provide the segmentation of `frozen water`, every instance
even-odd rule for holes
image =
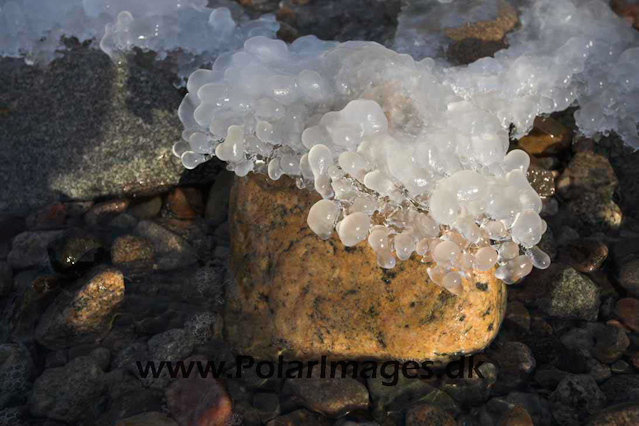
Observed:
[[[461,291],[462,277],[472,275],[473,270],[492,270],[508,284],[520,280],[534,267],[547,268],[550,258],[536,246],[547,226],[540,217],[541,199],[525,178],[531,160],[526,153],[517,150],[507,153],[511,124],[517,137],[528,133],[535,116],[565,108],[577,101],[583,106],[576,118],[585,134],[616,129],[629,143],[635,143],[639,58],[639,36],[599,0],[575,3],[570,0],[540,0],[521,10],[522,29],[509,36],[510,48],[466,66],[455,67],[429,57],[420,61],[372,42],[327,42],[307,35],[289,45],[262,36],[249,39],[239,51],[219,57],[209,71],[197,71],[189,81],[189,93],[179,110],[191,149],[184,151],[183,142],[175,149],[183,158],[194,153],[205,159],[216,155],[227,162],[229,170],[245,172],[247,162],[276,180],[285,173],[323,197],[310,211],[307,224],[323,239],[335,232],[347,247],[367,240],[381,267],[389,268],[415,254],[434,264],[429,270],[430,279],[454,293]],[[491,19],[497,12],[497,0],[463,4],[464,18],[449,15],[450,25],[462,25],[469,19]],[[433,2],[423,7],[437,12],[452,6]],[[400,19],[397,44],[402,42],[402,26],[411,24]],[[186,167],[195,165],[189,156]]]

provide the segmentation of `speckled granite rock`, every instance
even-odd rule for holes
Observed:
[[[279,354],[296,359],[318,359],[322,354],[337,358],[363,357],[381,359],[447,360],[451,355],[477,351],[485,347],[495,336],[503,318],[506,298],[505,286],[489,274],[483,274],[472,282],[464,281],[464,295],[457,297],[427,280],[426,265],[414,258],[400,264],[390,271],[377,267],[374,252],[365,244],[346,249],[335,235],[327,241],[320,240],[306,225],[307,210],[318,199],[311,192],[298,190],[288,177],[273,182],[262,176],[252,175],[236,181],[232,190],[229,213],[231,233],[231,264],[236,279],[228,289],[225,310],[225,336],[233,347],[240,352],[263,358],[276,358]]]
[[[43,69],[25,65],[22,59],[0,59],[0,105],[4,112],[0,117],[0,138],[3,148],[0,152],[0,178],[4,189],[0,194],[0,211],[21,213],[63,199],[91,199],[135,193],[153,193],[176,184],[183,179],[184,168],[171,152],[172,144],[180,138],[182,127],[176,113],[182,96],[171,84],[172,75],[161,70],[159,66],[148,67],[135,60],[116,68],[105,54],[96,49],[75,48]]]

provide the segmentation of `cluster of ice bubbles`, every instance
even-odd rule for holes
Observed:
[[[592,87],[595,78],[610,109],[583,108],[577,118],[584,132],[592,130],[598,116],[606,116],[605,126],[598,122],[597,131],[618,130],[632,142],[636,134],[636,122],[624,130],[620,125],[637,107],[639,48],[630,48],[639,38],[599,0],[574,5],[570,0],[541,0],[522,12],[523,29],[510,38],[510,48],[465,67],[444,66],[430,58],[418,61],[372,42],[326,42],[309,35],[290,44],[257,36],[246,41],[240,51],[221,55],[210,69],[199,69],[189,77],[186,96],[177,113],[184,125],[183,140],[174,145],[174,152],[189,169],[215,157],[228,163],[228,169],[243,177],[251,171],[267,173],[275,181],[285,174],[296,179],[299,187],[309,186],[323,197],[308,211],[308,226],[325,240],[335,232],[346,247],[366,241],[376,253],[379,266],[389,268],[415,254],[433,265],[427,271],[434,282],[457,294],[462,289],[462,280],[477,271],[490,271],[507,283],[517,282],[534,268],[548,268],[550,257],[537,247],[547,225],[539,215],[543,203],[526,178],[529,155],[519,150],[509,152],[509,126],[514,125],[516,136],[528,132],[536,115],[564,109],[575,101],[602,102]],[[615,84],[627,84],[628,93],[616,88]]]
[[[158,0],[154,1],[130,0],[0,0],[0,56],[24,57],[29,64],[39,63],[46,64],[54,59],[62,47],[61,36],[75,37],[82,41],[94,39],[100,41],[100,46],[113,60],[118,60],[120,55],[135,48],[156,52],[158,60],[164,59],[170,54],[176,55],[179,76],[187,76],[201,65],[212,62],[220,53],[240,48],[247,38],[258,36],[274,37],[280,26],[273,15],[267,15],[255,20],[249,20],[238,4],[230,0]]]

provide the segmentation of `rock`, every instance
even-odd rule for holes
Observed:
[[[173,216],[178,219],[192,219],[201,215],[204,209],[202,195],[196,188],[183,188],[177,187],[169,192],[166,199],[166,207]]]
[[[352,411],[361,410],[367,410],[369,403],[369,396],[368,391],[365,386],[356,380],[348,377],[344,378],[324,378],[314,377],[312,378],[299,378],[287,380],[285,384],[285,392],[295,395],[305,407],[311,410],[333,418],[338,418]]]
[[[29,67],[21,60],[3,59],[0,87],[7,88],[0,95],[0,104],[11,105],[11,110],[3,120],[0,135],[4,149],[0,155],[0,181],[5,183],[0,199],[0,211],[21,212],[46,205],[61,199],[94,199],[102,197],[157,193],[180,182],[185,169],[171,152],[173,143],[180,139],[182,127],[176,113],[183,96],[170,83],[172,76],[157,66],[143,67],[134,59],[122,61],[117,67],[100,49],[79,47],[71,50],[45,68]]]
[[[550,117],[536,117],[533,124],[533,128],[529,134],[521,138],[518,142],[520,148],[532,155],[554,155],[559,154],[568,149],[572,140],[572,135],[569,129],[556,120]]]
[[[56,230],[52,231],[28,231],[17,235],[13,241],[12,248],[8,255],[7,260],[13,269],[23,269],[40,266],[46,264],[48,258],[47,253],[48,245],[62,234],[62,231]]]
[[[588,421],[585,426],[633,426],[639,424],[639,403],[631,403],[627,404],[620,404],[613,406],[601,411],[590,419]]]
[[[569,264],[578,271],[587,273],[599,269],[607,258],[609,250],[606,244],[600,241],[589,239],[579,239],[569,242],[562,252],[565,256],[565,263]]]
[[[547,389],[554,390],[563,379],[571,373],[563,371],[551,366],[544,366],[546,367],[536,369],[534,376],[534,379],[538,384]]]
[[[622,360],[618,360],[612,364],[610,368],[611,368],[612,373],[617,374],[629,374],[633,372],[632,368],[630,366],[626,361]]]
[[[113,218],[108,224],[108,227],[115,228],[119,228],[119,230],[125,230],[127,231],[133,229],[138,224],[139,220],[134,216],[128,213],[121,213]]]
[[[617,231],[620,227],[623,219],[623,214],[619,206],[611,200],[605,199],[601,195],[592,193],[587,193],[578,198],[569,200],[567,204],[567,217],[573,221],[573,225],[584,235],[588,235],[598,231],[605,232]]]
[[[0,409],[23,405],[27,400],[31,386],[31,380],[35,371],[35,367],[28,349],[26,346],[20,343],[7,343],[0,345]]]
[[[64,290],[44,313],[37,325],[35,335],[38,343],[52,350],[59,349],[83,343],[92,343],[105,336],[111,327],[115,310],[124,298],[124,281],[122,273],[114,268],[97,267],[74,285],[75,290]]]
[[[201,425],[212,426],[226,426],[231,418],[232,414],[232,403],[222,384],[212,377],[203,378],[198,374],[193,374],[189,377],[181,377],[172,382],[166,391],[167,405],[171,414],[181,426]],[[187,360],[206,362],[203,357],[194,357]]]
[[[91,357],[80,357],[73,360],[63,367],[48,369],[35,381],[34,388],[29,403],[30,413],[34,416],[69,422],[87,421],[90,425],[98,413],[101,400],[107,389],[104,379],[104,373]]]
[[[209,192],[205,212],[205,217],[210,220],[213,225],[218,225],[224,222],[227,216],[230,193],[230,189],[232,185],[235,174],[227,171],[222,171],[216,178]]]
[[[51,264],[56,271],[62,273],[69,273],[80,274],[87,271],[107,258],[107,253],[101,241],[94,236],[78,228],[74,228],[67,231],[49,244],[48,250]]]
[[[555,193],[555,179],[552,171],[546,169],[532,162],[527,172],[527,178],[531,185],[541,197],[552,197]]]
[[[161,413],[157,412],[149,412],[140,414],[118,421],[114,426],[178,426],[178,424],[174,421],[165,415]]]
[[[519,342],[507,342],[502,346],[490,352],[491,358],[498,362],[499,368],[498,380],[495,386],[495,392],[498,394],[514,390],[532,374],[536,366],[536,361],[530,348],[524,344]]]
[[[162,199],[159,195],[151,198],[139,201],[132,205],[129,209],[129,211],[132,215],[141,220],[150,219],[158,215],[160,212],[162,205]]]
[[[115,239],[111,247],[111,259],[114,266],[129,271],[147,271],[152,269],[154,258],[153,247],[146,239],[133,235],[124,235]]]
[[[456,426],[455,419],[449,414],[440,408],[428,404],[420,403],[410,408],[407,413],[405,425],[408,426]]]
[[[410,404],[429,394],[435,390],[432,386],[423,380],[406,378],[402,373],[398,377],[398,382],[393,386],[387,386],[387,380],[380,376],[372,378],[367,378],[367,384],[373,406],[373,410],[377,413],[385,413],[391,411],[400,411]]]
[[[622,375],[614,375],[600,386],[601,390],[605,395],[609,404],[614,404],[626,402],[639,402],[639,374],[626,374]]]
[[[90,356],[95,360],[98,365],[103,371],[107,371],[110,363],[111,357],[111,352],[106,348],[102,347],[98,347],[90,352]]]
[[[639,299],[629,298],[625,298],[619,300],[616,305],[615,309],[615,313],[620,321],[626,326],[636,332],[639,332]]]
[[[267,423],[267,426],[328,426],[330,423],[317,414],[308,411],[304,409],[300,409],[292,412],[286,415],[277,417]]]
[[[429,404],[440,408],[445,411],[454,416],[458,416],[461,412],[461,410],[459,406],[456,402],[450,395],[443,391],[438,389],[435,389],[427,395],[419,400],[420,402],[424,402]]]
[[[562,380],[555,391],[551,394],[549,399],[553,410],[553,416],[560,425],[565,426],[578,426],[583,424],[584,420],[604,407],[606,403],[606,396],[601,391],[592,377],[585,375],[569,375]]]
[[[598,384],[602,383],[611,377],[612,373],[611,368],[607,365],[600,362],[592,358],[586,359],[588,373],[595,381]]]
[[[557,182],[557,189],[560,195],[565,199],[574,199],[580,197],[583,193],[594,192],[606,199],[611,199],[618,184],[618,180],[612,166],[607,158],[594,152],[584,151],[575,154]]]
[[[257,392],[253,397],[253,407],[255,407],[262,422],[262,423],[266,423],[274,418],[280,414],[280,406],[279,399],[277,394],[271,393]]]
[[[191,340],[191,336],[183,329],[172,329],[154,336],[149,339],[147,343],[151,359],[159,361],[177,361],[182,360],[191,354],[195,343]]]
[[[466,404],[475,405],[481,402],[485,402],[490,396],[492,390],[498,378],[498,370],[495,364],[483,358],[472,357],[464,360],[465,371],[474,371],[475,367],[479,370],[483,378],[477,374],[473,374],[470,378],[465,372],[461,377],[457,374],[460,370],[461,363],[454,365],[448,364],[446,369],[454,373],[452,377],[444,377],[440,389],[450,395],[453,399],[461,404],[468,405]],[[474,366],[470,366],[471,358]],[[478,362],[482,362],[481,366]]]
[[[501,417],[497,426],[534,426],[532,418],[524,408],[520,406],[515,406],[513,409],[507,412]]]
[[[29,214],[26,219],[26,225],[28,230],[43,230],[60,229],[65,225],[66,219],[66,207],[64,203],[54,203],[37,210]]]
[[[114,199],[95,204],[85,215],[85,223],[89,226],[93,227],[105,225],[128,208],[130,201],[126,199]]]
[[[506,324],[511,324],[515,327],[525,332],[530,331],[531,324],[531,320],[530,313],[522,302],[516,301],[510,301],[506,310],[506,314],[504,322]]]
[[[13,291],[13,273],[11,267],[8,262],[0,261],[0,297],[7,295]]]
[[[232,192],[230,205],[231,263],[235,278],[233,285],[227,288],[225,310],[225,336],[238,353],[250,353],[259,358],[276,359],[280,354],[293,359],[319,359],[320,355],[330,354],[336,358],[404,359],[446,361],[454,354],[475,352],[484,348],[495,336],[503,318],[505,305],[505,287],[490,274],[477,274],[475,280],[463,282],[465,290],[461,296],[455,296],[426,279],[427,266],[415,258],[399,264],[391,271],[377,267],[375,255],[365,243],[346,249],[335,236],[325,242],[320,239],[306,225],[307,211],[317,198],[311,192],[297,189],[288,177],[273,182],[262,176],[252,174],[245,178],[236,180]]]
[[[156,258],[156,268],[164,270],[183,268],[187,267],[198,261],[197,254],[193,248],[186,240],[163,227],[153,222],[144,220],[140,222],[136,228],[135,233],[147,239],[153,247]]]
[[[630,340],[624,331],[616,327],[607,326],[593,336],[596,338],[595,346],[591,350],[592,355],[599,361],[606,364],[613,363],[621,358],[630,344]]]
[[[632,256],[632,257],[624,260],[622,264],[618,266],[618,283],[629,292],[631,296],[639,297],[639,256]]]
[[[547,400],[543,399],[539,395],[522,392],[511,392],[504,400],[510,410],[516,406],[522,406],[529,414],[532,418],[535,426],[548,426],[552,424],[552,415],[550,409],[550,405]]]
[[[567,319],[580,319],[592,321],[597,319],[600,303],[600,289],[594,282],[571,267],[554,262],[547,270],[536,270],[525,279],[523,287],[511,289],[509,297],[514,300],[518,300],[535,307],[551,317]]]

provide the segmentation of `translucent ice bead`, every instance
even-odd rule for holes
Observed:
[[[338,235],[343,244],[348,247],[353,246],[364,240],[368,236],[370,224],[370,217],[364,213],[356,212],[345,217],[338,228]]]
[[[459,296],[462,292],[462,282],[461,275],[455,271],[451,271],[444,275],[442,279],[442,286],[452,293]]]
[[[330,179],[328,172],[329,167],[333,165],[333,157],[330,149],[324,145],[319,144],[312,147],[308,155],[308,161],[315,180],[315,189],[322,197],[327,198],[333,195],[330,183]]]
[[[395,250],[397,257],[401,260],[406,260],[410,258],[412,254],[415,249],[415,239],[411,234],[407,233],[402,233],[395,236],[394,241]]]
[[[503,164],[503,170],[507,173],[513,170],[518,170],[525,174],[526,174],[530,164],[530,157],[525,151],[516,149],[511,151],[504,157]]]
[[[532,261],[527,255],[519,255],[498,268],[495,272],[495,277],[503,281],[507,284],[513,284],[529,274],[532,270],[533,266]]]
[[[498,254],[493,248],[489,247],[483,247],[475,253],[475,268],[481,271],[485,271],[491,269],[496,263],[498,259]]]
[[[380,225],[373,226],[373,228],[368,237],[368,242],[371,248],[376,252],[382,250],[386,250],[390,252],[388,238],[390,232],[388,228],[384,226]]]
[[[502,244],[499,248],[498,255],[499,253],[498,261],[501,263],[508,261],[514,258],[519,255],[519,247],[516,243],[508,241]]]
[[[430,209],[430,213],[434,220],[440,224],[447,225],[453,225],[459,214],[459,207],[456,196],[450,192],[442,189],[437,189],[432,195],[429,203]]]
[[[543,227],[542,220],[536,212],[532,211],[524,211],[518,215],[511,230],[511,233],[513,241],[526,247],[531,247],[537,244],[540,240],[543,233]]]
[[[545,269],[550,266],[551,260],[549,256],[543,251],[536,246],[535,246],[525,251],[525,253],[531,258],[534,267],[540,269]]]
[[[443,265],[452,264],[458,259],[461,254],[461,252],[457,244],[453,243],[454,242],[444,240],[435,246],[433,253],[433,257],[436,262]]]
[[[320,238],[325,240],[329,238],[332,234],[335,222],[339,214],[339,207],[337,202],[323,199],[314,204],[309,211],[307,222],[312,231],[316,233]]]

